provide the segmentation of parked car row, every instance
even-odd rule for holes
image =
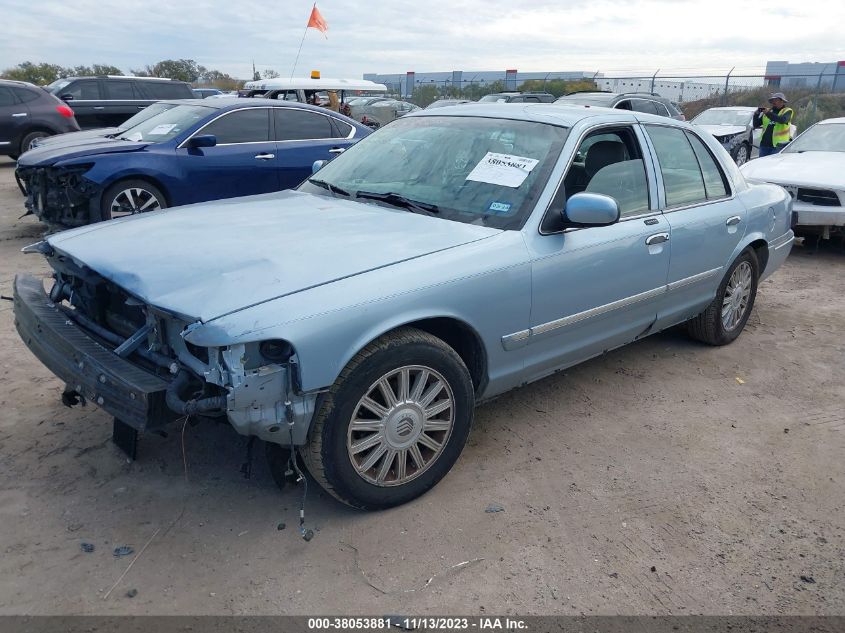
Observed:
[[[323,108],[269,99],[201,99],[168,103],[172,107],[115,134],[67,145],[57,141],[23,154],[17,169],[31,210],[42,218],[76,225],[143,210],[149,213],[60,232],[24,250],[44,255],[55,277],[46,293],[42,278],[21,274],[14,279],[15,322],[24,343],[65,384],[64,403],[95,402],[131,430],[156,431],[185,416],[227,420],[238,433],[266,440],[273,476],[281,482],[295,450],[318,482],[338,500],[361,509],[387,508],[412,500],[433,487],[454,465],[467,441],[475,404],[671,326],[685,323],[692,337],[711,345],[727,345],[740,335],[753,309],[759,282],[773,273],[791,252],[793,199],[779,186],[748,182],[714,136],[688,123],[633,110],[502,103],[467,104],[412,112],[376,131]],[[261,191],[274,193],[214,201]]]

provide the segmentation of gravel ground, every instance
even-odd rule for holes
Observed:
[[[501,397],[479,409],[469,443],[455,468],[431,493],[404,507],[368,515],[341,506],[312,485],[308,488],[307,521],[317,535],[307,543],[296,530],[301,487],[277,490],[257,449],[250,481],[241,474],[247,442],[224,425],[201,425],[141,438],[138,461],[130,462],[110,443],[111,419],[94,407],[67,409],[60,404],[61,384],[26,349],[15,333],[11,301],[0,301],[0,614],[575,614],[845,614],[844,418],[845,251],[831,247],[813,255],[797,246],[784,267],[762,286],[747,331],[728,348],[708,348],[675,331],[657,335]],[[22,199],[13,182],[13,162],[0,157],[0,293],[9,296],[15,271],[48,272],[40,257],[18,252],[41,235],[42,227],[22,214]],[[111,551],[122,544],[144,552],[106,598],[133,557],[115,558]],[[484,512],[491,502],[502,505],[502,512]],[[80,550],[83,541],[96,547],[90,554]]]

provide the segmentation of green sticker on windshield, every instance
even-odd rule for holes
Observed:
[[[507,213],[510,209],[512,205],[509,203],[495,201],[490,203],[488,210],[493,213]]]

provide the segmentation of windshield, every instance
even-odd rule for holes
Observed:
[[[61,78],[63,79],[58,79],[46,86],[46,90],[54,94],[58,94],[64,87],[71,83],[71,79]]]
[[[559,155],[568,133],[568,129],[544,123],[486,118],[427,116],[401,118],[364,139],[329,163],[299,187],[301,191],[361,200],[370,203],[434,214],[445,219],[506,229],[521,229],[538,198]]]
[[[824,151],[833,152],[845,152],[845,123],[827,123],[825,124],[816,124],[809,128],[784,149],[783,152]]]
[[[142,110],[122,123],[119,128],[122,130],[127,130],[156,115],[176,107],[176,104],[157,102],[146,107]]]
[[[127,140],[144,142],[159,143],[169,141],[218,109],[210,107],[195,105],[178,105],[144,120],[123,132],[121,137]]]
[[[702,125],[717,125],[746,126],[751,123],[753,113],[749,111],[733,110],[725,110],[709,109],[696,116],[691,123]]]

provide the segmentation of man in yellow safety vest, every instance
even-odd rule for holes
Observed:
[[[783,147],[791,141],[790,127],[795,112],[786,105],[787,99],[783,93],[778,92],[771,95],[769,99],[770,108],[760,107],[755,113],[753,119],[754,128],[762,128],[762,134],[758,156],[762,157],[780,152]]]

